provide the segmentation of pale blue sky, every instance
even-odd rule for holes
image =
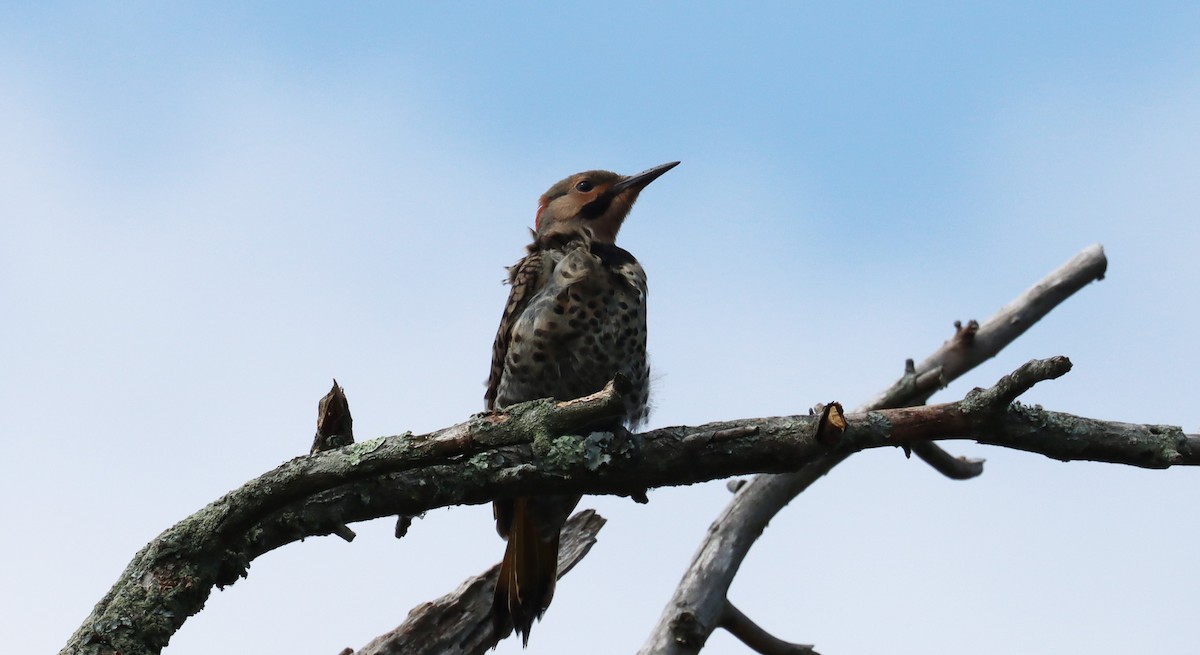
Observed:
[[[0,459],[4,525],[0,604],[22,653],[58,649],[145,541],[222,493],[308,448],[318,400],[334,375],[347,389],[360,438],[445,427],[480,409],[493,332],[504,300],[503,268],[521,256],[538,195],[563,175],[597,166],[630,173],[677,158],[684,163],[648,188],[620,238],[649,272],[657,425],[795,412],[834,398],[852,406],[894,381],[906,357],[923,357],[951,334],[953,320],[985,317],[1088,244],[1103,242],[1110,258],[1109,279],[1089,287],[999,357],[938,397],[950,400],[1033,357],[1068,354],[1077,366],[1066,378],[1037,387],[1026,400],[1088,416],[1200,428],[1195,389],[1200,186],[1200,7],[1194,3],[765,3],[752,6],[665,2],[519,5],[41,3],[0,8],[0,399],[9,456]],[[1149,472],[952,444],[951,450],[989,459],[983,478],[955,484],[893,450],[863,454],[834,471],[772,522],[733,588],[733,600],[762,625],[788,639],[817,643],[822,653],[1191,653],[1200,574],[1191,564],[1200,471]],[[268,555],[177,634],[167,652],[337,652],[391,628],[413,605],[445,592],[501,556],[486,506],[434,511],[397,542],[387,521],[356,525],[358,540],[316,539]],[[612,519],[589,558],[571,575],[531,639],[529,653],[636,651],[707,526],[729,497],[721,483],[654,492],[647,507],[608,497],[584,501]],[[744,653],[742,646],[718,632],[706,653]]]

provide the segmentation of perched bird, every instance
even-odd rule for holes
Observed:
[[[600,169],[575,174],[553,185],[539,200],[532,243],[525,257],[509,269],[510,294],[497,332],[485,399],[488,410],[539,398],[571,399],[597,392],[620,372],[631,384],[624,420],[632,428],[642,423],[648,414],[649,368],[646,352],[646,274],[632,254],[615,245],[616,235],[643,188],[680,162],[671,162],[628,177]],[[560,530],[580,496],[499,499],[493,504],[497,530],[507,543],[494,598],[492,616],[497,635],[512,626],[527,644],[532,622],[543,614],[554,596]]]

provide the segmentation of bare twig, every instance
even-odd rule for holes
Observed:
[[[775,514],[849,455],[841,451],[821,458],[794,473],[759,477],[744,485],[713,523],[658,622],[640,651],[641,655],[697,653],[718,624],[730,585],[750,548]],[[918,365],[909,364],[900,380],[861,407],[868,410],[924,403],[938,389],[995,354],[1067,298],[1092,281],[1102,279],[1108,263],[1100,245],[1088,247],[1005,306],[981,326],[959,326],[956,336]],[[697,634],[681,637],[674,629],[678,615],[692,615],[701,628]],[[930,443],[919,447],[921,459],[947,462],[956,459]],[[934,467],[943,472],[972,472],[970,465]]]
[[[352,542],[356,537],[356,533],[346,525],[343,524],[334,526],[333,533],[347,542]]]
[[[952,455],[932,442],[918,442],[910,445],[911,451],[937,471],[949,478],[955,480],[966,480],[979,476],[983,472],[985,460],[980,458],[970,458]]]
[[[864,408],[884,408],[925,403],[937,390],[998,353],[1061,303],[1091,282],[1102,280],[1108,263],[1101,245],[1095,244],[1086,248],[1002,308],[982,324],[956,325],[956,334],[894,385],[865,403]]]
[[[813,645],[796,644],[784,641],[772,635],[756,624],[736,607],[727,601],[721,617],[720,627],[725,629],[754,651],[763,655],[820,655],[814,649]]]

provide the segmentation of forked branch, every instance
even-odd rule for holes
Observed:
[[[743,486],[714,522],[640,652],[641,655],[697,653],[720,621],[729,588],[750,548],[777,512],[848,456],[844,453],[831,453],[790,474],[758,476]],[[860,407],[865,410],[924,404],[938,389],[994,355],[1062,302],[1092,281],[1103,279],[1108,264],[1101,245],[1089,246],[1001,309],[981,325],[974,322],[956,324],[955,336],[919,364],[908,361],[901,379]],[[953,457],[931,442],[911,443],[912,450],[937,470],[954,479],[966,479],[982,473],[982,462]]]

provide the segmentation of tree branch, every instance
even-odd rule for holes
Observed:
[[[926,403],[934,393],[976,366],[993,357],[1061,303],[1093,281],[1104,280],[1108,261],[1100,244],[1092,244],[1004,306],[981,325],[969,320],[967,325],[956,324],[956,334],[889,388],[867,401],[863,408],[883,408]]]
[[[1065,299],[1094,280],[1102,280],[1106,271],[1107,261],[1100,244],[1095,244],[1085,249],[1000,310],[982,325],[971,319],[966,325],[955,321],[955,335],[916,367],[910,359],[906,364],[906,373],[897,384],[908,388],[897,391],[912,393],[912,397],[901,403],[884,403],[887,391],[866,404],[877,408],[924,404],[937,391],[964,373],[994,356]],[[982,473],[982,461],[951,456],[934,443],[912,444],[911,450],[932,467],[952,479],[968,479]]]
[[[477,485],[485,479],[516,485],[520,478],[507,469],[503,452],[473,460],[463,454],[499,449],[511,444],[524,444],[526,457],[532,457],[532,442],[549,440],[546,434],[567,434],[575,427],[624,413],[619,380],[594,395],[569,402],[537,401],[502,412],[479,414],[464,423],[427,435],[380,438],[292,460],[229,493],[161,534],[138,553],[64,648],[61,653],[123,653],[127,655],[159,652],[187,618],[201,610],[213,586],[222,587],[244,576],[250,561],[265,552],[305,537],[341,533],[347,523],[397,514],[415,515],[431,507],[491,500]]]
[[[416,513],[445,505],[483,503],[497,497],[542,493],[630,494],[649,487],[690,483],[758,471],[788,471],[830,458],[817,437],[821,416],[787,416],[665,428],[644,433],[641,449],[629,450],[627,441],[606,433],[550,438],[535,425],[555,425],[569,435],[571,419],[590,424],[590,413],[620,407],[620,394],[610,385],[605,391],[581,400],[558,403],[546,400],[522,404],[503,411],[480,414],[465,423],[422,437],[384,438],[292,460],[231,493],[163,533],[138,554],[115,585],[63,649],[69,653],[157,653],[186,618],[199,611],[213,586],[231,582],[230,571],[242,571],[263,543],[257,539],[261,526],[280,520],[277,512],[258,515],[247,507],[272,509],[281,502],[261,497],[280,497],[301,502],[299,488],[316,495],[313,505],[352,494],[358,499],[339,518],[343,524],[362,514]],[[1039,452],[1061,459],[1091,458],[1150,467],[1200,463],[1200,437],[1187,437],[1177,428],[1111,423],[1016,406],[1006,409],[1012,397],[1038,380],[1054,376],[1070,366],[1064,357],[1031,362],[987,391],[976,390],[959,403],[849,414],[835,455],[932,438],[967,438]],[[221,527],[231,515],[248,523],[246,532],[238,536]],[[326,485],[317,490],[303,472]],[[393,490],[377,499],[373,491]]]
[[[662,654],[680,655],[698,652],[718,624],[731,583],[751,546],[774,515],[849,454],[834,452],[791,474],[757,477],[744,485],[714,522],[641,651],[641,655]],[[956,335],[918,365],[909,362],[903,375],[896,383],[863,405],[862,411],[925,403],[934,392],[1001,350],[1068,297],[1094,280],[1103,279],[1107,264],[1101,245],[1089,246],[1004,307],[982,325],[957,326]],[[912,445],[920,457],[951,477],[964,478],[981,469],[982,463],[960,462],[933,444],[919,442]],[[680,625],[693,626],[688,632],[675,629]]]
[[[492,596],[499,570],[498,563],[482,573],[467,580],[455,591],[434,601],[422,604],[413,609],[403,623],[391,631],[373,640],[356,653],[349,651],[345,655],[397,655],[417,652],[438,653],[442,655],[483,655],[498,642],[491,619]],[[596,536],[606,520],[592,510],[584,510],[571,517],[563,527],[559,551],[558,577],[565,575],[586,555],[596,540]]]

